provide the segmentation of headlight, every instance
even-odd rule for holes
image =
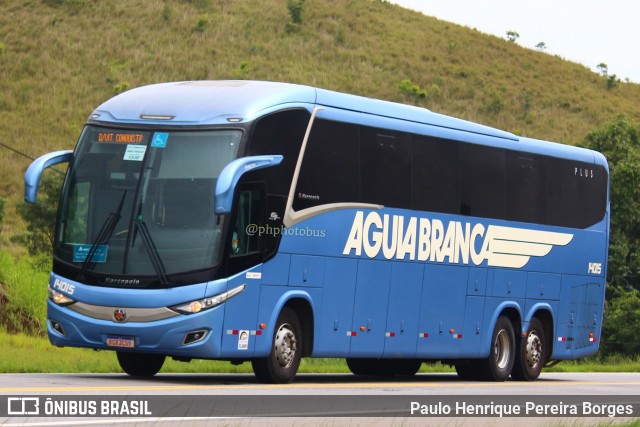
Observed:
[[[49,297],[55,304],[63,306],[67,306],[76,302],[76,301],[72,299],[66,295],[57,291],[56,291],[49,286],[48,289],[48,293]]]
[[[244,291],[247,286],[243,284],[229,291],[219,294],[215,296],[193,301],[170,307],[173,310],[183,314],[194,314],[217,306],[223,303],[232,297]]]

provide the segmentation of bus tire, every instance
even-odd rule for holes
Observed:
[[[397,376],[414,376],[420,369],[422,365],[422,361],[418,359],[390,359],[389,361],[393,366],[393,370]]]
[[[511,374],[514,364],[516,350],[514,328],[509,318],[503,315],[498,318],[492,335],[490,353],[488,357],[482,363],[483,367],[483,371],[482,379],[492,381],[505,381]]]
[[[272,341],[271,350],[268,356],[264,358],[252,359],[252,366],[255,374],[261,382],[270,383],[288,383],[292,381],[296,375],[301,360],[303,345],[302,329],[300,323],[297,313],[289,307],[284,307],[278,318]]]
[[[377,359],[367,358],[346,358],[346,362],[349,369],[354,375],[363,376],[375,376],[380,375],[380,366]]]
[[[454,364],[456,372],[458,376],[461,380],[470,381],[475,381],[481,379],[482,370],[483,370],[482,366],[479,366],[479,360],[469,360],[467,361],[463,361]]]
[[[543,325],[539,319],[535,317],[531,319],[526,336],[521,338],[519,348],[517,352],[512,373],[512,377],[517,380],[524,381],[532,381],[538,378],[544,365],[546,362],[545,357],[547,349]]]
[[[160,371],[164,363],[165,359],[164,355],[138,353],[124,352],[117,351],[116,353],[119,364],[123,371],[129,375],[137,377],[149,377],[153,376]]]

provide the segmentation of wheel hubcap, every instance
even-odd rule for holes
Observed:
[[[497,335],[494,345],[494,355],[497,367],[503,369],[507,367],[511,356],[510,354],[509,335],[506,330],[502,329]]]
[[[542,342],[539,336],[535,332],[531,332],[527,337],[526,352],[526,360],[529,367],[533,368],[537,366],[540,362],[542,357]]]
[[[276,359],[279,365],[283,368],[288,368],[293,362],[297,348],[297,341],[292,327],[288,324],[283,324],[276,334],[274,346]]]

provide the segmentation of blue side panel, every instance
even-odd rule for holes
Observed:
[[[351,337],[350,357],[381,357],[383,353],[385,335],[386,317],[388,302],[391,271],[391,263],[383,261],[367,260],[359,260],[356,285],[355,304],[351,331],[357,334]]]
[[[233,277],[228,280],[229,290],[244,284],[247,285],[244,292],[232,298],[225,303],[225,313],[224,324],[222,332],[222,358],[243,358],[253,356],[255,340],[254,339],[257,328],[257,310],[247,310],[247,307],[258,307],[260,298],[260,279],[254,279],[251,273],[259,275],[262,271],[261,265],[245,273],[242,273]],[[248,334],[245,342],[243,332]]]
[[[483,334],[488,328],[483,328],[485,301],[485,297],[467,296],[466,303],[463,332],[459,339],[462,343],[462,347],[458,356],[474,358],[479,356],[482,344]]]
[[[553,300],[558,300],[560,296],[561,280],[561,276],[557,274],[535,273],[529,272],[527,279],[527,288],[526,299]]]
[[[462,341],[456,336],[463,332],[465,313],[465,305],[469,268],[465,267],[430,265],[425,266],[419,328],[419,335],[417,349],[417,356],[428,358],[449,357],[460,352]]]
[[[554,345],[552,358],[559,359],[566,359],[586,356],[595,353],[598,349],[601,336],[605,284],[603,278],[595,277],[562,275],[561,300],[567,302],[560,304],[558,314],[558,322],[554,339]]]
[[[574,342],[574,356],[580,357],[595,353],[598,348],[597,339],[600,335],[602,314],[601,308],[598,303],[602,297],[604,285],[602,283],[592,282],[583,285],[579,287],[577,302],[576,324]]]
[[[313,356],[318,357],[345,357],[349,355],[350,347],[352,338],[346,334],[351,328],[355,294],[355,290],[358,267],[358,261],[353,259],[339,258],[327,258],[325,266],[323,298],[315,324],[314,343],[314,349]]]
[[[467,289],[467,295],[472,296],[482,296],[486,295],[488,273],[487,269],[483,268],[471,268],[469,272],[468,284]]]
[[[298,287],[322,287],[324,281],[325,257],[300,255],[291,255],[291,264],[289,278],[289,286]]]
[[[287,254],[277,254],[274,258],[263,264],[262,284],[266,285],[287,286],[289,279],[289,274],[291,258],[291,255]]]
[[[573,348],[572,343],[575,323],[576,305],[576,298],[575,294],[583,278],[579,276],[566,275],[562,275],[561,284],[561,294],[560,299],[563,303],[559,307],[553,340],[553,351],[551,357],[553,359],[570,359],[573,354]]]
[[[424,267],[418,264],[396,262],[392,264],[386,331],[385,336],[384,357],[411,357],[415,356],[418,334],[418,327]]]
[[[527,282],[527,273],[522,271],[506,270],[496,270],[494,273],[494,277],[492,287],[491,296],[495,297],[512,298],[523,298],[526,296]]]
[[[463,346],[461,353],[470,357],[476,357],[480,351],[482,340],[482,335],[485,328],[483,324],[485,300],[486,291],[489,274],[488,270],[483,268],[470,268],[467,286],[467,297],[465,311],[464,327],[462,339]]]

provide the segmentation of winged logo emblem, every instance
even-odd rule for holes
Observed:
[[[532,256],[540,257],[545,256],[552,250],[554,246],[564,246],[571,242],[573,238],[572,234],[517,228],[490,225],[487,230],[485,241],[486,248],[485,255],[488,266],[515,268],[522,268],[527,264]]]

